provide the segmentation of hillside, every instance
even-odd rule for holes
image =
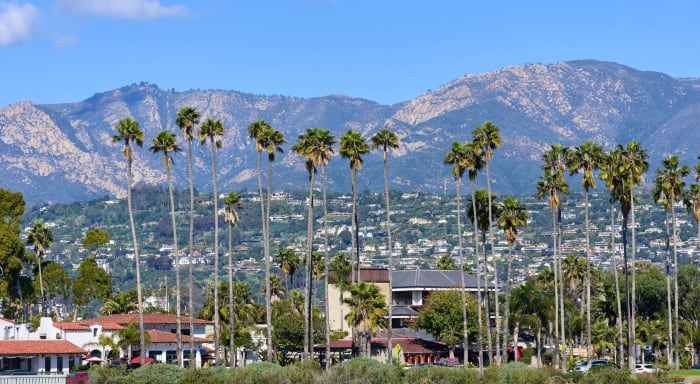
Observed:
[[[195,107],[204,117],[221,118],[228,131],[218,155],[219,190],[256,188],[257,154],[245,130],[252,121],[263,119],[284,133],[289,143],[275,165],[275,189],[302,189],[307,180],[304,164],[288,148],[307,127],[325,127],[338,137],[349,129],[358,130],[368,137],[385,125],[396,131],[401,140],[401,148],[391,154],[390,167],[392,188],[440,192],[449,179],[449,170],[442,162],[445,151],[453,140],[469,141],[471,129],[487,120],[493,120],[501,129],[503,147],[497,150],[492,172],[495,190],[504,193],[529,193],[534,190],[534,180],[540,175],[539,156],[553,142],[576,146],[588,138],[608,148],[632,139],[639,140],[649,151],[652,170],[663,156],[676,152],[688,165],[694,163],[699,152],[692,144],[700,142],[700,79],[676,79],[660,73],[639,71],[616,63],[592,61],[573,61],[547,65],[531,64],[463,77],[406,102],[394,105],[383,105],[367,100],[335,95],[308,99],[292,97],[255,95],[225,90],[193,90],[177,93],[144,82],[97,94],[81,102],[37,105],[28,101],[18,102],[0,110],[0,187],[22,191],[29,203],[78,201],[106,195],[120,197],[125,195],[125,163],[118,145],[111,142],[114,124],[121,118],[132,115],[145,130],[146,142],[137,152],[134,170],[136,183],[160,184],[165,180],[161,157],[150,153],[147,148],[158,130],[169,129],[178,132],[174,119],[179,108],[186,105]],[[382,174],[381,156],[375,153],[366,157],[358,180],[360,189],[380,190]],[[198,189],[209,190],[211,181],[208,147],[195,142],[195,184]],[[331,161],[328,171],[330,190],[349,190],[350,175],[347,161],[337,156]],[[175,173],[177,186],[186,186],[186,156],[182,153],[176,156]]]

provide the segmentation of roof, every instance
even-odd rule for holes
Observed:
[[[427,340],[412,338],[392,338],[392,346],[394,347],[398,344],[400,344],[403,353],[414,354],[427,354],[446,351],[448,349],[444,344]],[[352,339],[341,339],[331,342],[330,346],[333,349],[352,349]],[[371,342],[373,348],[386,348],[387,343],[387,339],[373,338]],[[314,347],[316,349],[325,348],[325,343]]]
[[[456,270],[407,270],[393,271],[392,276],[392,284],[393,290],[423,289],[427,290],[432,289],[444,289],[457,288],[461,287],[461,282],[460,271]],[[465,288],[469,290],[476,290],[478,286],[476,277],[465,272],[464,273]],[[493,289],[492,284],[489,288]]]
[[[0,356],[6,357],[17,356],[30,356],[39,354],[50,355],[83,354],[87,353],[87,351],[66,340],[8,340],[4,341],[0,341]]]
[[[173,344],[177,342],[176,338],[176,334],[168,332],[156,330],[147,330],[151,343],[156,344],[156,343]],[[195,337],[194,340],[195,342],[200,343],[210,342],[211,340],[203,338]],[[182,343],[189,343],[190,339],[188,335],[182,335]]]
[[[137,324],[139,323],[138,314],[134,313],[128,314],[118,314],[83,320],[81,323],[86,324],[100,324],[104,326],[106,324],[117,324],[123,326],[125,326],[132,322]],[[144,324],[149,325],[175,325],[177,316],[173,314],[143,314]],[[197,319],[195,318],[193,323],[201,325],[209,325],[214,323],[211,320]]]
[[[392,311],[392,316],[395,317],[417,317],[419,313],[414,309],[410,307],[406,306],[393,306]]]
[[[81,323],[77,322],[56,322],[58,323],[53,323],[53,326],[58,329],[65,331],[89,331],[89,326],[86,324]]]

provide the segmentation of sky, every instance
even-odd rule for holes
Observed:
[[[149,82],[166,89],[226,89],[256,94],[313,97],[339,94],[392,104],[412,99],[460,77],[531,63],[550,64],[568,60],[591,59],[616,62],[636,69],[662,72],[675,77],[700,77],[700,1],[690,0],[676,1],[620,0],[554,1],[444,0],[15,0],[0,0],[0,107],[26,100],[41,104],[83,101],[90,96],[134,83]]]

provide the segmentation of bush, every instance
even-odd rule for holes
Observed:
[[[535,349],[531,348],[525,348],[522,353],[522,355],[519,361],[520,361],[528,365],[532,364],[532,357],[535,353]]]
[[[367,383],[378,384],[401,384],[402,373],[400,368],[390,365],[384,364],[374,360],[366,358],[355,358],[333,366],[327,374],[325,382],[329,384],[363,384]]]
[[[95,366],[90,369],[89,373],[90,383],[101,384],[119,384],[126,383],[127,378],[127,374],[125,366],[108,367]]]
[[[183,370],[176,365],[168,364],[147,364],[135,369],[131,370],[123,383],[144,384],[178,383]]]
[[[636,380],[632,376],[629,371],[625,369],[621,370],[610,368],[600,368],[602,369],[589,370],[588,374],[584,375],[580,383],[585,384],[597,384],[601,383],[612,384],[635,384]]]
[[[434,366],[430,365],[411,369],[404,373],[404,382],[408,384],[420,383],[421,384],[461,384],[480,383],[478,370],[474,369],[454,368],[450,367]]]

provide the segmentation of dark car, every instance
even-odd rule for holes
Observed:
[[[616,364],[607,360],[590,360],[592,361],[582,363],[575,368],[574,371],[586,373],[592,370],[596,370],[608,368],[615,369],[619,370],[621,368]]]
[[[66,384],[88,384],[89,382],[89,373],[86,371],[80,371],[78,372],[74,372],[72,373],[67,377]]]

